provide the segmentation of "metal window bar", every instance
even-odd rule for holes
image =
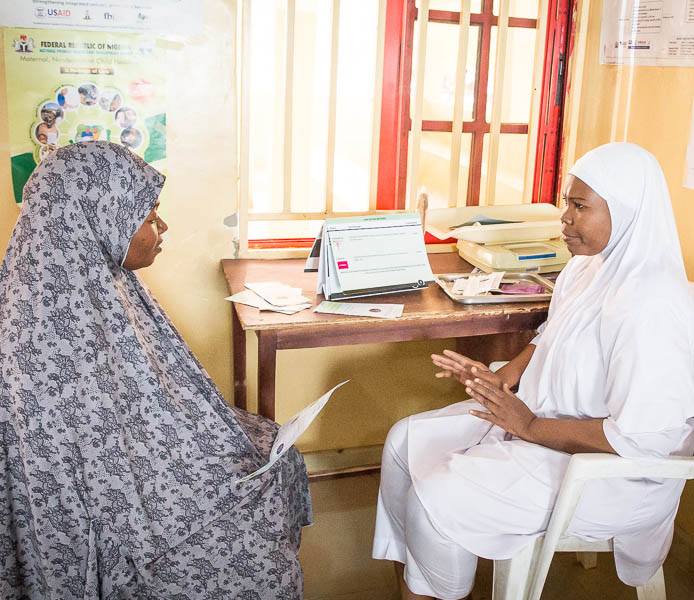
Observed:
[[[461,0],[461,4],[458,43],[458,58],[456,70],[456,78],[450,159],[449,194],[449,206],[460,206],[464,204],[465,190],[461,189],[460,164],[464,100],[464,89],[467,60],[468,41],[470,30],[470,0]]]
[[[411,129],[412,133],[412,141],[410,151],[410,158],[407,170],[410,183],[406,200],[406,207],[411,210],[415,207],[418,184],[419,166],[419,160],[421,149],[422,117],[424,88],[424,78],[426,59],[426,49],[429,18],[429,0],[421,0],[418,15],[419,26],[418,33],[418,54],[416,58],[416,81],[415,98]]]
[[[502,108],[508,35],[508,22],[509,0],[499,0],[499,7],[496,54],[490,133],[488,150],[485,204],[494,204],[498,166],[499,141],[501,125],[501,112]]]

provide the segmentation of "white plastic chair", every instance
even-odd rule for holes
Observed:
[[[694,479],[694,457],[673,457],[661,460],[645,461],[626,459],[612,454],[589,453],[572,455],[546,533],[508,560],[494,561],[493,600],[539,600],[552,558],[555,551],[596,552],[612,551],[612,540],[590,542],[564,535],[572,518],[584,485],[589,479],[604,478],[661,478]],[[646,584],[637,587],[637,600],[666,600],[662,566]],[[593,564],[583,566],[594,566],[594,561],[589,558],[587,562]]]
[[[612,540],[589,542],[565,534],[579,500],[585,483],[590,479],[603,478],[661,478],[694,479],[694,457],[673,457],[661,460],[646,461],[627,459],[612,454],[594,453],[580,453],[572,456],[561,486],[546,533],[527,546],[510,559],[494,561],[493,600],[539,600],[549,569],[555,551],[573,551],[586,569],[596,566],[596,552],[613,551]],[[637,587],[637,600],[666,600],[662,566],[647,583]],[[489,370],[496,371],[508,361],[499,361],[489,364]]]

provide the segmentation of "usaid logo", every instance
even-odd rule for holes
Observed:
[[[57,18],[69,18],[71,15],[71,11],[68,9],[61,9],[48,8],[46,11],[48,17]]]
[[[39,18],[43,18],[46,16],[45,13],[45,9],[41,7],[35,8],[35,12],[34,10],[35,17]]]

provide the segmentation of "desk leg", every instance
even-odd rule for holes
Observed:
[[[275,331],[257,331],[258,337],[258,413],[273,420],[275,419],[275,395],[276,373],[276,361],[277,339]]]
[[[232,305],[232,335],[233,375],[234,397],[234,406],[245,410],[247,406],[246,363],[246,334],[241,324],[236,311],[236,307]]]

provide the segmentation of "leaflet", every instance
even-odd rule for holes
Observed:
[[[290,315],[310,307],[312,303],[303,303],[295,305],[275,306],[267,302],[250,289],[247,289],[225,298],[225,300],[255,307],[262,311],[271,311],[280,313]]]
[[[287,422],[279,428],[270,452],[270,460],[266,464],[255,471],[238,480],[237,483],[242,483],[251,479],[263,473],[271,468],[289,449],[297,440],[309,426],[323,408],[335,390],[347,383],[349,380],[340,383],[334,387],[325,394],[298,413]]]
[[[319,313],[337,314],[349,316],[356,316],[373,317],[391,319],[399,317],[403,314],[404,304],[385,304],[355,303],[353,304],[342,302],[322,301],[313,311]]]

